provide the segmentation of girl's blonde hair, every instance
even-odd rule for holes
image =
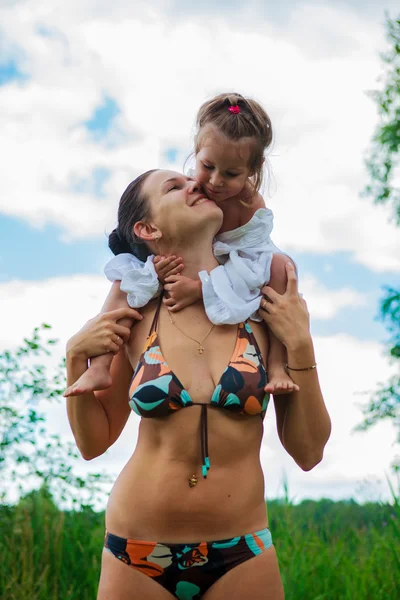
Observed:
[[[252,99],[244,97],[237,93],[223,93],[202,104],[198,112],[196,121],[197,131],[195,139],[195,155],[200,151],[202,139],[202,130],[207,125],[211,125],[232,141],[238,141],[244,138],[253,138],[252,150],[248,167],[252,173],[251,180],[255,192],[259,191],[263,178],[264,153],[272,143],[273,136],[271,120],[266,112],[258,102]],[[230,111],[230,107],[239,107]]]

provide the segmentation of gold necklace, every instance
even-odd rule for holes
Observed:
[[[169,310],[168,313],[171,323],[186,337],[190,339],[198,344],[198,350],[199,354],[202,354],[205,350],[206,349],[202,345],[207,338],[211,332],[215,325],[216,324],[213,324],[206,335],[203,339],[203,340],[199,341],[188,335],[183,331],[180,328],[173,319]]]

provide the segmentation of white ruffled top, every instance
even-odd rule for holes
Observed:
[[[270,270],[273,253],[282,253],[271,240],[270,236],[273,226],[273,212],[266,207],[257,210],[250,221],[241,227],[220,234],[214,239],[213,250],[220,265],[210,272],[204,271],[199,272],[199,277],[202,283],[203,300],[208,318],[215,324],[236,324],[251,318],[257,321],[261,320],[257,314],[261,302],[260,288],[270,280]],[[160,286],[153,263],[154,256],[149,256],[144,264],[132,254],[119,254],[108,262],[104,270],[109,281],[121,280],[121,289],[128,294],[128,304],[134,308],[142,307],[159,293]]]
[[[107,278],[111,281],[121,281],[120,289],[127,293],[127,300],[130,307],[135,308],[139,308],[144,306],[154,297],[158,295],[160,286],[153,262],[154,256],[152,255],[148,257],[145,263],[141,261],[135,256],[129,253],[121,253],[112,258],[105,266],[104,271]]]

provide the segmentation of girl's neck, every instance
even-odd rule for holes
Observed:
[[[218,204],[218,207],[223,211],[224,221],[227,219],[234,219],[242,212],[243,206],[240,201],[241,199],[241,194],[228,198]]]

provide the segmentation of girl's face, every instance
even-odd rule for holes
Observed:
[[[218,203],[222,202],[239,194],[243,189],[251,173],[248,166],[250,161],[252,146],[251,137],[236,142],[230,140],[211,126],[206,126],[201,133],[200,146],[196,156],[195,178],[204,188],[209,198]]]

